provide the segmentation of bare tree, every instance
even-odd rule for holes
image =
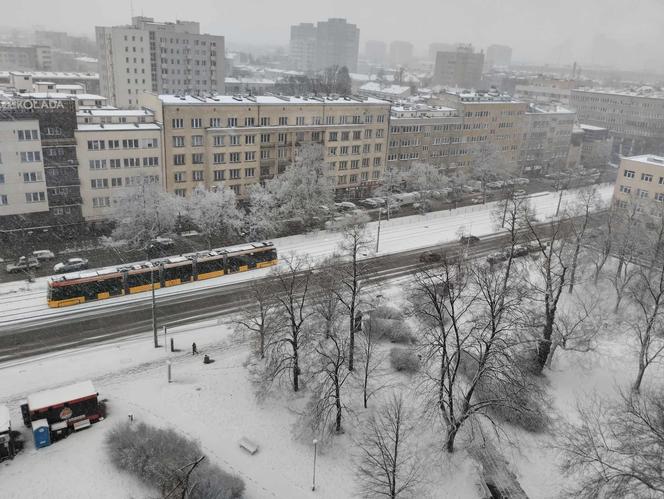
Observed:
[[[384,388],[384,385],[375,386],[371,383],[375,372],[383,360],[377,355],[376,348],[378,340],[378,336],[374,329],[373,322],[370,317],[369,320],[365,321],[358,338],[359,352],[360,370],[363,398],[363,407],[367,409],[369,399],[373,397],[380,389]]]
[[[256,349],[260,359],[264,359],[266,352],[270,347],[275,333],[281,329],[283,325],[280,321],[280,315],[277,310],[278,302],[275,298],[275,291],[274,287],[260,281],[252,281],[249,291],[248,299],[256,306],[244,310],[236,322],[239,329],[243,332],[249,332],[257,344]]]
[[[432,194],[432,190],[440,189],[447,186],[449,182],[447,178],[444,174],[442,168],[426,163],[419,162],[413,164],[404,176],[406,187],[409,191],[417,191],[420,195],[421,212],[425,212],[428,208]]]
[[[515,174],[515,168],[506,161],[503,153],[493,144],[485,142],[474,149],[473,153],[472,174],[481,184],[481,188],[484,205],[487,200],[487,184],[496,180],[505,180]]]
[[[383,497],[395,499],[412,494],[420,479],[417,455],[414,449],[414,428],[411,413],[405,406],[401,395],[393,395],[369,420],[358,446],[359,452],[357,472],[363,497]]]
[[[546,365],[551,351],[553,337],[560,297],[566,284],[570,265],[567,247],[567,237],[566,220],[554,220],[543,226],[536,226],[530,213],[525,213],[525,219],[529,234],[537,248],[536,270],[528,281],[530,301],[542,307],[541,324],[538,324],[537,341],[536,368],[541,372]]]
[[[340,256],[342,260],[337,267],[337,278],[340,285],[337,295],[340,302],[344,307],[349,318],[349,342],[348,369],[353,372],[354,366],[355,335],[360,324],[355,322],[360,315],[359,305],[362,291],[362,280],[367,270],[367,263],[362,261],[363,254],[369,251],[371,238],[366,229],[366,217],[350,217],[342,228],[343,239],[340,245]]]
[[[317,291],[312,295],[312,306],[317,316],[323,321],[325,337],[329,337],[332,333],[334,325],[341,314],[341,305],[338,296],[340,292],[340,284],[337,279],[337,266],[340,264],[338,256],[332,255],[321,262],[314,275],[314,283]]]
[[[301,350],[308,339],[307,322],[312,312],[308,305],[312,271],[309,262],[305,259],[293,256],[284,260],[283,269],[278,269],[274,272],[277,308],[285,325],[275,335],[268,352],[270,362],[268,375],[273,379],[285,373],[290,373],[293,389],[296,393],[300,386],[299,382],[301,373]]]
[[[376,195],[384,197],[386,202],[386,208],[387,220],[390,220],[391,208],[394,204],[394,194],[396,190],[402,187],[404,182],[404,173],[399,168],[392,166],[387,166],[383,173],[379,187],[374,192]]]
[[[664,264],[655,273],[641,267],[638,278],[630,291],[630,297],[637,306],[638,314],[630,323],[630,327],[634,332],[638,342],[639,351],[638,355],[639,361],[637,376],[632,388],[634,392],[639,393],[645,371],[661,354],[664,348]]]
[[[630,285],[636,277],[638,272],[638,266],[634,260],[636,256],[634,252],[630,251],[628,252],[624,252],[619,258],[618,264],[616,267],[616,271],[608,275],[608,279],[611,283],[616,294],[616,298],[614,306],[614,313],[617,313],[627,290],[628,290]]]
[[[621,393],[619,403],[609,403],[596,399],[578,406],[579,423],[564,425],[557,446],[564,452],[563,471],[578,478],[577,486],[567,492],[569,496],[584,499],[593,499],[600,497],[607,499],[621,499],[627,497],[655,498],[664,496],[664,404],[661,394],[650,393],[641,395]]]
[[[321,339],[315,350],[318,356],[318,368],[314,374],[318,384],[313,391],[314,395],[312,399],[313,405],[308,412],[313,422],[312,426],[315,434],[324,434],[331,429],[337,434],[342,432],[342,414],[345,408],[342,393],[342,389],[350,374],[347,364],[347,340],[332,333],[329,337]],[[334,423],[330,424],[330,419],[334,417]]]
[[[243,216],[237,207],[235,193],[227,187],[222,187],[215,190],[207,190],[198,186],[192,193],[186,204],[188,216],[206,239],[208,247],[212,247],[215,237],[227,242],[236,237],[242,225]]]
[[[592,220],[592,214],[598,203],[597,191],[595,187],[590,187],[579,190],[577,197],[576,202],[570,209],[572,233],[572,243],[573,243],[568,292],[572,293],[576,282],[577,272],[579,261],[579,256],[586,237],[589,226]]]
[[[613,251],[614,233],[616,222],[616,216],[617,206],[611,205],[606,212],[601,215],[603,221],[601,226],[594,232],[590,234],[591,243],[591,258],[594,268],[594,275],[592,276],[596,285],[602,272],[602,271]]]

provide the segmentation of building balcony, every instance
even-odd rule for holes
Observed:
[[[73,205],[78,205],[82,204],[82,197],[77,195],[70,195],[48,194],[48,203],[50,207],[64,206]]]

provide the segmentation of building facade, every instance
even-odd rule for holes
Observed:
[[[512,53],[512,48],[505,45],[494,45],[496,44],[488,46],[486,53],[486,65],[488,69],[496,67],[507,68],[511,65]]]
[[[407,171],[414,163],[422,162],[445,168],[454,168],[460,156],[462,136],[462,120],[455,109],[437,106],[417,105],[419,106],[393,106],[391,112],[387,162],[387,167]]]
[[[0,70],[17,70],[21,71],[28,70],[49,71],[53,68],[51,48],[45,45],[26,45],[0,44]]]
[[[471,89],[477,88],[481,80],[484,61],[484,53],[475,53],[472,45],[459,45],[455,51],[443,52],[438,52],[436,56],[433,79],[433,84],[451,87],[455,87]]]
[[[613,200],[620,206],[625,207],[634,202],[639,204],[638,209],[661,216],[664,199],[664,157],[653,155],[643,155],[631,157],[623,157],[621,160],[614,189]]]
[[[62,227],[80,224],[82,220],[81,197],[75,134],[76,126],[76,108],[77,102],[74,96],[41,96],[37,94],[18,94],[0,101],[3,113],[8,119],[21,120],[33,120],[39,123],[39,141],[30,145],[40,145],[40,151],[33,147],[32,154],[27,154],[24,161],[23,156],[19,154],[22,163],[38,172],[42,170],[46,191],[43,201],[41,194],[37,194],[39,204],[47,202],[48,219],[42,219],[38,223],[52,227]],[[16,229],[27,228],[22,222]],[[26,220],[26,224],[31,224],[34,220]]]
[[[351,72],[355,72],[357,68],[360,30],[353,24],[347,23],[346,19],[338,18],[331,18],[326,21],[319,21],[315,27],[312,23],[303,23],[291,26],[291,36],[289,45],[291,65],[296,69],[303,72],[321,70],[333,66],[346,67]]]
[[[200,33],[200,27],[198,22],[178,21],[174,23],[161,23],[147,17],[134,17],[129,26],[96,27],[96,37],[99,56],[99,69],[101,93],[107,97],[115,107],[137,107],[139,95],[144,92],[169,93],[179,93],[195,95],[224,92],[225,66],[225,50],[224,37]]]
[[[509,96],[493,92],[459,91],[461,92],[445,92],[430,99],[430,103],[456,109],[462,119],[462,141],[459,147],[457,165],[471,167],[481,160],[483,156],[493,149],[501,155],[507,167],[517,171],[523,139],[525,126],[525,114],[528,109],[528,103],[516,100]]]
[[[524,134],[519,156],[519,166],[522,172],[527,173],[545,172],[551,169],[563,169],[567,163],[575,120],[575,112],[558,105],[530,105],[524,116]]]
[[[308,144],[321,144],[329,174],[336,178],[337,190],[340,196],[355,196],[369,190],[380,180],[385,164],[387,146],[390,103],[376,99],[348,98],[313,98],[262,96],[219,96],[204,98],[199,97],[145,94],[143,98],[144,106],[155,111],[157,121],[163,123],[163,159],[166,190],[187,197],[196,186],[211,188],[222,185],[227,186],[243,199],[250,185],[269,179],[282,172],[293,161],[298,147]]]
[[[577,84],[575,80],[554,78],[545,76],[540,76],[532,78],[527,78],[523,81],[518,82],[515,87],[515,96],[524,100],[535,103],[549,103],[556,102],[567,105],[570,103],[571,90],[575,88]]]
[[[613,148],[614,157],[619,155],[626,156],[649,154],[664,154],[664,92],[654,90],[650,87],[643,87],[638,89],[617,91],[612,90],[572,89],[570,104],[576,111],[580,122],[608,129],[613,137]]]
[[[6,113],[0,112],[0,230],[10,230],[26,226],[32,227],[49,225],[49,208],[42,151],[39,121],[35,119],[17,119]]]

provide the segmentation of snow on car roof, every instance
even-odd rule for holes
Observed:
[[[83,398],[98,395],[91,381],[89,380],[50,390],[42,391],[28,396],[28,406],[31,411],[56,405],[66,402]]]
[[[0,405],[0,432],[4,432],[10,429],[11,423],[10,414],[8,408],[4,405]]]

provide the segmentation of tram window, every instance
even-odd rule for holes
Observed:
[[[242,261],[241,257],[237,256],[229,256],[227,260],[228,262],[228,271],[231,272],[235,272],[239,271],[239,267],[244,264]]]
[[[193,269],[192,264],[190,261],[189,263],[175,267],[167,268],[165,270],[165,281],[179,279],[184,282],[190,281],[193,274]]]
[[[197,272],[199,275],[211,272],[219,271],[224,269],[224,265],[223,258],[216,259],[204,261],[197,262]]]
[[[150,271],[143,272],[134,274],[128,274],[127,279],[128,287],[130,288],[138,286],[147,285],[151,284]],[[154,270],[154,283],[159,283],[159,272]]]

